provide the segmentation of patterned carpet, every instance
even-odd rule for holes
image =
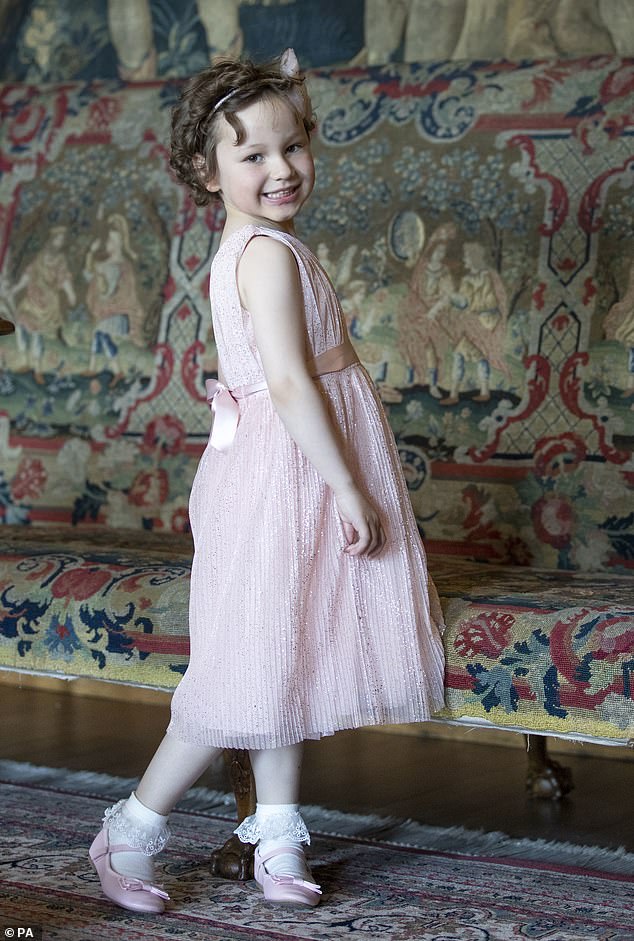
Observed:
[[[172,817],[175,838],[161,858],[161,878],[173,898],[167,913],[160,917],[134,915],[112,906],[101,895],[96,877],[85,854],[106,802],[125,794],[130,782],[101,775],[85,775],[0,761],[0,791],[3,811],[0,832],[0,936],[10,936],[6,927],[31,928],[33,933],[20,936],[63,941],[165,941],[182,938],[188,941],[273,941],[343,939],[377,941],[502,941],[521,938],[545,941],[625,941],[634,937],[634,855],[527,841],[513,841],[498,834],[474,834],[308,808],[307,815],[314,836],[311,854],[313,869],[325,892],[320,908],[309,912],[271,908],[263,904],[256,884],[228,882],[211,876],[206,861],[213,848],[225,840],[234,819],[229,796],[196,790]],[[569,858],[577,865],[551,861]]]

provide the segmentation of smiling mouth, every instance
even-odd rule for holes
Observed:
[[[299,188],[299,185],[272,192],[265,193],[266,198],[272,200],[283,200],[292,196],[296,193]]]

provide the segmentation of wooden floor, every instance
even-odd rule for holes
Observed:
[[[461,826],[471,829],[498,830],[516,838],[529,837],[634,850],[634,825],[632,812],[634,765],[625,749],[617,749],[624,758],[575,755],[556,756],[572,769],[576,789],[560,803],[527,799],[524,788],[525,756],[521,749],[473,742],[473,733],[458,742],[370,730],[345,732],[306,745],[302,801],[342,810],[408,817],[435,826]],[[0,724],[0,754],[3,758],[48,766],[136,777],[141,774],[164,732],[168,719],[168,706],[106,700],[26,688],[0,687],[3,720]],[[221,763],[208,771],[200,783],[213,788],[228,790],[224,767]]]

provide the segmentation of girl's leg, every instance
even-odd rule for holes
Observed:
[[[105,812],[104,826],[93,843],[90,854],[99,873],[104,893],[123,907],[146,911],[162,911],[163,904],[150,888],[154,883],[153,856],[161,850],[169,838],[168,813],[222,750],[190,745],[167,734],[159,746],[135,792]],[[134,889],[118,880],[120,876],[143,883],[143,890]]]
[[[168,814],[189,789],[216,758],[222,753],[222,749],[214,747],[202,747],[189,744],[166,734],[154,755],[135,791],[137,798],[148,808],[161,815]]]
[[[303,852],[303,844],[311,841],[299,809],[299,797],[303,744],[299,744],[275,749],[251,751],[250,757],[256,784],[257,802],[256,814],[246,819],[236,831],[243,842],[258,843],[255,859],[256,878],[261,885],[268,900],[313,905],[319,900],[320,891],[309,870]],[[292,877],[302,885],[274,883],[270,876]]]
[[[192,745],[166,734],[154,755],[136,790],[127,801],[121,803],[116,812],[109,816],[108,828],[111,836],[111,843],[128,844],[137,851],[112,852],[111,866],[120,873],[150,880],[153,874],[152,855],[160,850],[168,838],[169,832],[167,825],[168,814],[222,750]]]
[[[280,804],[297,803],[299,799],[300,780],[303,755],[303,742],[290,746],[273,749],[253,750],[249,753],[256,784],[258,803],[267,804]]]

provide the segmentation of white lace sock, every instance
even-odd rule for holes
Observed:
[[[153,811],[140,802],[133,791],[129,798],[120,802],[105,812],[104,825],[108,828],[110,844],[115,845],[119,843],[133,847],[137,852],[117,852],[111,854],[111,866],[118,873],[150,883],[154,881],[153,855],[161,851],[169,838],[168,818]]]
[[[309,881],[315,882],[303,855],[303,845],[310,843],[310,835],[300,814],[298,804],[265,804],[257,803],[256,814],[246,818],[235,832],[243,842],[258,842],[259,851],[263,855],[279,847],[291,847],[300,851],[303,856],[299,857],[292,854],[279,854],[266,862],[266,870],[273,874],[285,874]]]

